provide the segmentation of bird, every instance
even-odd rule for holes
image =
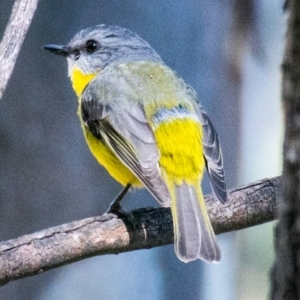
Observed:
[[[228,201],[222,153],[218,136],[194,89],[189,85],[174,71],[164,63],[162,59],[148,43],[136,34],[128,29],[116,26],[102,24],[79,31],[67,45],[47,44],[43,46],[44,49],[67,59],[68,71],[72,86],[78,98],[78,114],[87,145],[95,158],[124,189],[111,205],[109,211],[116,212],[121,208],[120,201],[129,188],[146,188],[162,207],[171,207],[173,223],[175,252],[180,261],[187,262],[199,259],[206,262],[218,263],[222,256],[207,211],[201,186],[203,175],[206,168],[212,191],[221,203]]]

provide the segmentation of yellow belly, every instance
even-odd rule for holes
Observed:
[[[81,101],[80,97],[85,88],[90,81],[94,79],[97,74],[83,74],[79,69],[75,67],[70,74],[73,88],[79,98],[79,106],[78,115],[80,119],[86,141],[90,150],[96,159],[101,165],[105,167],[108,172],[113,178],[124,186],[130,183],[135,187],[142,187],[142,185],[132,172],[118,159],[110,149],[109,147],[104,144],[92,134],[92,133],[84,124],[81,117]]]
[[[96,159],[101,165],[105,167],[108,172],[113,178],[124,186],[130,183],[135,187],[142,187],[142,184],[140,182],[132,172],[116,157],[109,147],[104,144],[92,134],[92,133],[87,127],[83,125],[83,129],[85,138],[90,150]]]

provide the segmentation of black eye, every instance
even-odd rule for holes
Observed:
[[[98,49],[99,44],[94,40],[88,40],[85,45],[86,52],[90,54],[94,52]]]

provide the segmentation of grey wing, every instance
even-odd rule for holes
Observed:
[[[227,198],[227,194],[225,176],[222,153],[217,133],[212,124],[208,116],[204,110],[200,106],[197,110],[197,114],[199,118],[203,128],[203,141],[206,164],[208,175],[210,180],[211,186],[218,200],[225,204]]]
[[[153,133],[145,117],[143,109],[138,103],[132,104],[122,111],[116,110],[108,104],[104,105],[98,101],[87,91],[88,97],[82,97],[82,114],[83,120],[95,136],[105,142],[115,154],[140,180],[149,191],[158,201],[163,206],[170,206],[170,196],[166,185],[161,176],[158,162],[159,160],[159,153]]]

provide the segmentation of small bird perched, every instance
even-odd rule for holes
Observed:
[[[120,200],[130,186],[137,187],[146,187],[162,206],[171,208],[173,220],[175,252],[179,259],[185,262],[200,259],[209,262],[219,262],[221,255],[205,205],[203,194],[201,188],[201,181],[206,166],[212,189],[217,199],[224,203],[227,197],[222,155],[217,134],[206,113],[202,108],[193,89],[164,64],[159,55],[152,49],[148,43],[129,30],[115,26],[98,25],[78,32],[67,46],[45,45],[44,49],[67,58],[69,76],[79,104],[78,113],[86,140],[90,150],[100,164],[106,168],[110,175],[125,187],[123,191],[110,208],[111,212],[118,209]]]

